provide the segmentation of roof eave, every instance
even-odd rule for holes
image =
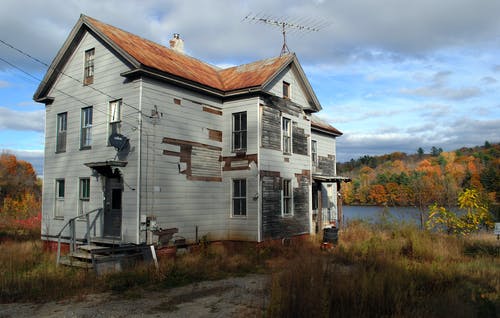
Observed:
[[[338,132],[334,132],[326,129],[321,128],[312,124],[311,127],[311,129],[316,131],[331,135],[337,137],[339,137],[343,135],[343,133],[339,131]]]
[[[308,108],[303,110],[313,113],[314,112],[319,112],[322,108],[320,103],[301,66],[295,53],[292,53],[286,63],[285,63],[271,76],[261,85],[261,89],[265,87],[269,84],[283,71],[292,64],[294,64],[298,71],[306,90],[312,99],[312,108]]]
[[[155,69],[151,69],[144,67],[140,67],[121,73],[120,75],[127,78],[130,78],[138,76],[145,76],[156,79],[164,81],[188,88],[197,90],[198,91],[202,91],[208,94],[213,95],[219,97],[224,97],[224,92],[209,86],[201,84],[197,82],[191,81],[184,78],[160,71]]]
[[[82,14],[65,41],[53,60],[39,86],[32,98],[37,102],[46,99],[46,95],[50,90],[57,77],[58,73],[61,68],[61,64],[67,61],[86,31],[93,33],[102,41],[117,52],[120,56],[132,66],[138,67],[139,65],[138,61],[119,47],[88,20],[87,16]]]

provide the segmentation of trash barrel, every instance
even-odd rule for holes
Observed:
[[[323,243],[328,243],[337,244],[338,242],[338,228],[334,227],[330,228],[324,228],[323,233]]]

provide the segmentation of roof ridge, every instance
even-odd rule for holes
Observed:
[[[92,17],[81,14],[86,18],[113,28],[121,31],[128,34],[141,39],[142,40],[150,43],[156,46],[158,46],[168,50],[175,54],[195,60],[208,66],[212,68],[216,71],[220,70],[219,69],[218,67],[202,60],[187,54],[181,53],[176,51],[171,48],[151,40],[139,35],[130,32],[118,27],[112,25],[101,21]]]
[[[265,84],[294,59],[295,53],[289,53],[285,55],[272,57],[226,68],[221,68],[186,54],[181,53],[158,43],[101,21],[89,16],[82,14],[81,19],[83,23],[98,32],[114,45],[132,58],[138,65],[146,67],[210,87],[223,92],[254,87],[261,87]]]

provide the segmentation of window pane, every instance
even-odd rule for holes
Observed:
[[[66,147],[66,141],[67,119],[67,113],[62,113],[57,115],[57,122],[56,147],[56,151],[59,152],[65,151]]]
[[[57,197],[60,198],[64,198],[65,196],[65,181],[63,180],[58,180],[56,181],[57,191]]]
[[[246,130],[247,128],[247,116],[246,112],[242,113],[241,114],[241,130]]]
[[[233,139],[232,141],[233,151],[238,150],[246,149],[247,143],[247,136],[246,132],[247,124],[246,120],[247,116],[246,112],[242,112],[238,113],[233,113],[233,131],[232,133]]]
[[[88,200],[90,196],[90,179],[80,179],[80,199],[84,200]]]

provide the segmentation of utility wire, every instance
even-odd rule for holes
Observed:
[[[4,45],[33,60],[40,64],[45,66],[49,69],[53,69],[54,71],[67,77],[83,85],[82,81],[55,68],[51,68],[51,66],[45,62],[29,54],[7,42],[1,39],[0,38],[0,43],[4,44]],[[110,98],[112,100],[117,99],[116,97],[112,96],[101,90],[97,88],[92,85],[84,85],[85,86],[105,96]],[[140,109],[132,105],[123,102],[123,104],[136,110],[142,115],[146,117],[152,117],[143,114]],[[42,82],[41,80],[38,81]]]
[[[0,60],[13,68],[19,71],[38,82],[39,82],[41,83],[45,81],[39,79],[39,78],[14,64],[1,57],[0,56]],[[85,106],[91,106],[90,103],[84,101],[64,91],[55,88],[55,90],[66,96],[71,98],[79,102]],[[133,128],[137,128],[135,124],[129,123],[123,120],[123,119],[127,117],[136,115],[136,114],[140,112],[133,112],[135,113],[128,114],[124,116],[122,116],[122,122],[123,122],[133,127]],[[93,110],[95,110],[107,116],[109,114],[97,108],[93,107]],[[101,125],[101,124],[96,124],[98,125],[93,125],[93,127]],[[102,124],[107,124],[107,122],[103,122]]]

